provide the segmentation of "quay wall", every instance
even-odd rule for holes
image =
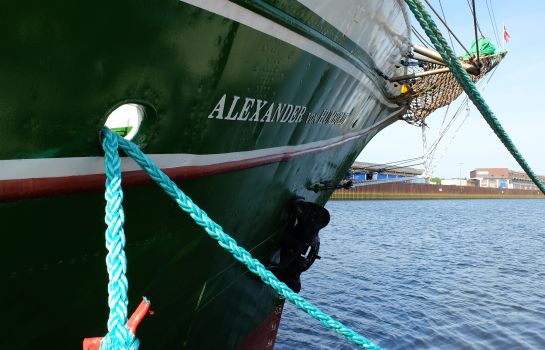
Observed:
[[[476,199],[517,198],[545,198],[545,197],[539,190],[525,190],[486,188],[466,186],[457,186],[393,182],[389,183],[375,184],[345,189],[336,190],[331,197],[332,200],[362,200],[385,199]]]

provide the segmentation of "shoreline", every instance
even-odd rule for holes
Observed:
[[[463,186],[442,185],[426,184],[401,183],[390,183],[376,184],[347,189],[340,189],[335,191],[330,198],[332,200],[394,200],[434,199],[544,199],[545,197],[540,191],[534,190],[525,190],[486,188]]]

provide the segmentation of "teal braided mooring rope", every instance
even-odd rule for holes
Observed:
[[[118,165],[119,161],[118,146],[128,155],[136,161],[142,169],[146,171],[150,176],[179,206],[184,211],[214,239],[225,249],[231,253],[237,260],[247,266],[249,270],[260,277],[264,283],[270,286],[279,294],[319,321],[327,327],[344,336],[361,348],[367,349],[380,350],[381,348],[364,337],[334,319],[293,291],[284,283],[279,280],[246,250],[238,245],[235,240],[231,237],[201,209],[163,172],[133,143],[122,138],[111,130],[104,128],[102,142],[107,162]],[[106,166],[107,178],[117,179],[111,186],[120,189],[121,170],[119,166]],[[118,317],[117,313],[112,316]]]
[[[123,228],[124,220],[124,213],[122,205],[123,195],[121,184],[121,162],[117,151],[118,145],[118,137],[114,132],[103,133],[103,148],[105,152],[104,162],[106,171],[106,189],[105,193],[106,205],[105,221],[107,225],[106,234],[106,245],[108,252],[106,259],[107,269],[109,277],[108,290],[108,304],[110,309],[107,327],[109,331],[100,343],[100,350],[137,350],[139,346],[138,340],[126,326],[128,319],[128,282],[126,276],[127,263],[124,250],[125,244],[125,236]]]
[[[545,195],[545,186],[533,171],[516,147],[489,106],[485,101],[468,75],[461,65],[453,50],[449,47],[446,41],[423,5],[419,0],[405,0],[405,1],[422,27],[449,68],[468,96],[472,101],[491,128],[526,173]]]

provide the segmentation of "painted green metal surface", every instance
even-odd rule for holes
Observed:
[[[236,2],[268,17],[279,23],[283,24],[339,54],[353,63],[359,68],[368,73],[377,83],[378,88],[382,89],[383,93],[387,94],[383,78],[387,75],[380,70],[370,56],[358,45],[332,25],[300,3],[296,1],[289,2],[277,0],[236,0]]]
[[[103,126],[108,112],[127,102],[139,102],[149,106],[147,117],[148,127],[143,130],[139,139],[148,153],[171,153],[182,152],[203,154],[245,150],[314,141],[342,134],[352,129],[350,125],[326,128],[320,125],[237,123],[238,139],[219,131],[234,127],[226,121],[211,120],[206,117],[224,93],[308,106],[308,111],[343,110],[344,99],[327,99],[332,88],[354,91],[360,86],[354,78],[318,58],[281,41],[219,16],[213,16],[197,8],[170,1],[137,5],[120,2],[106,5],[108,12],[100,11],[100,3],[83,9],[64,1],[50,7],[42,2],[28,3],[23,7],[11,3],[0,15],[0,35],[6,51],[0,58],[0,124],[0,159],[101,155],[96,139],[97,132]],[[213,139],[217,142],[201,142],[202,138]],[[7,35],[13,32],[21,35]]]
[[[208,238],[157,188],[151,186],[125,189],[125,203],[129,289],[131,305],[135,305],[144,294],[152,300],[155,314],[145,320],[138,333],[144,348],[171,349],[176,347],[194,349],[233,348],[271,312],[275,300],[274,293],[266,287]],[[0,219],[9,231],[15,230],[19,233],[4,241],[13,253],[1,255],[2,276],[7,285],[0,294],[4,300],[12,300],[4,306],[4,316],[11,321],[4,326],[5,335],[0,341],[3,348],[18,349],[36,348],[54,334],[62,333],[63,337],[54,341],[65,348],[77,348],[83,337],[104,334],[107,314],[103,210],[104,202],[102,193],[47,198],[0,204]],[[179,185],[204,208],[245,247],[252,247],[252,253],[266,263],[276,248],[287,219],[289,202],[298,194],[309,200],[324,204],[330,193],[315,193],[306,189],[307,171],[315,171],[314,181],[324,180],[324,167],[330,177],[340,179],[344,174],[336,169],[350,165],[355,155],[352,144],[320,155],[304,157],[298,161],[276,164],[199,180],[185,181]],[[20,334],[22,325],[34,330],[29,336]]]
[[[396,111],[375,98],[376,84],[365,85],[335,66],[296,47],[228,19],[176,1],[105,2],[101,0],[86,4],[63,1],[48,3],[34,1],[5,4],[0,14],[0,40],[5,49],[0,60],[0,159],[18,159],[101,155],[98,134],[109,111],[126,102],[138,102],[148,107],[143,127],[136,139],[147,153],[180,153],[213,154],[301,144],[331,138],[368,127]],[[274,293],[213,243],[153,185],[125,189],[128,272],[131,306],[146,294],[152,301],[155,314],[144,321],[138,333],[143,349],[234,349],[275,308]],[[57,348],[79,348],[82,338],[104,334],[107,309],[103,211],[103,193],[86,193],[0,203],[0,215],[7,252],[0,255],[0,275],[4,283],[0,296],[5,301],[3,334],[0,348],[34,349],[53,342]],[[275,250],[288,222],[290,202],[296,195],[324,205],[331,193],[309,191],[308,186],[323,181],[338,182],[376,131],[362,138],[321,152],[278,163],[178,183],[206,211],[259,259],[266,263]],[[317,114],[323,110],[344,111],[350,99],[359,98],[366,103],[343,124],[268,123],[221,120],[207,117],[224,94],[306,106]]]

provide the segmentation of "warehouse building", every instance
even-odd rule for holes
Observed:
[[[405,167],[397,165],[387,164],[379,164],[363,162],[355,162],[350,169],[348,176],[349,179],[355,182],[374,181],[398,181],[411,180],[411,182],[425,182],[425,179],[414,179],[422,174],[423,170],[410,167]]]
[[[470,172],[471,179],[475,181],[477,187],[508,189],[533,190],[538,190],[537,186],[532,181],[524,172],[516,171],[505,168],[478,168]],[[545,176],[539,176],[541,181],[545,181]]]

